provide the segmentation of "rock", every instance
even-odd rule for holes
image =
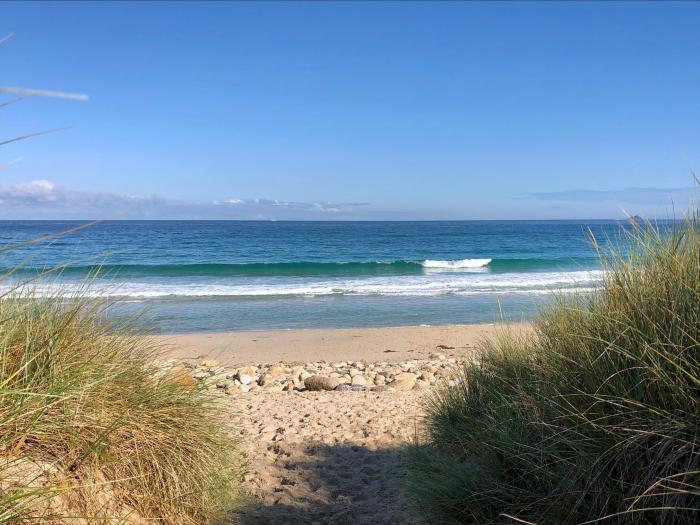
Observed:
[[[363,387],[365,386],[367,382],[366,378],[362,375],[359,375],[359,374],[352,377],[352,381],[351,382],[352,386],[359,386]]]
[[[218,362],[216,360],[210,359],[206,359],[208,360],[204,360],[201,362],[201,366],[207,367],[209,368],[213,368],[218,366]]]
[[[284,368],[280,366],[274,366],[269,369],[267,373],[273,377],[275,378],[278,377],[286,375],[286,372]]]
[[[334,362],[330,364],[331,367],[336,369],[340,368],[344,368],[348,365],[344,362]]]
[[[316,375],[304,379],[304,384],[307,390],[312,391],[334,390],[338,385],[339,383],[337,379],[329,377]]]
[[[415,374],[407,372],[403,372],[405,373],[400,373],[395,376],[391,386],[397,390],[403,391],[407,390],[411,390],[414,386],[416,382],[416,378]]]
[[[421,374],[420,379],[427,381],[431,384],[435,382],[435,375],[431,372],[425,372],[425,371]]]
[[[350,391],[351,389],[351,387],[349,385],[345,384],[339,384],[335,389],[335,391],[343,392],[346,391]]]
[[[251,388],[251,385],[249,384],[243,384],[239,387],[240,392],[245,393],[249,392]]]
[[[362,391],[364,390],[364,386],[362,385],[352,385],[351,388],[352,391]]]
[[[237,376],[245,374],[246,375],[253,376],[257,375],[257,371],[255,367],[249,366],[248,367],[244,367],[236,369],[236,374]]]
[[[176,365],[171,367],[167,373],[167,377],[187,390],[194,390],[198,385],[197,380],[191,376],[187,369],[182,365]]]
[[[376,386],[371,389],[374,392],[385,392],[393,390],[394,389],[390,387],[385,385],[380,385],[382,386]]]
[[[202,380],[211,376],[210,375],[208,371],[199,371],[192,375],[193,379]]]
[[[253,378],[249,375],[245,374],[240,374],[242,375],[239,375],[238,379],[242,385],[248,385],[253,382]]]
[[[268,374],[264,374],[263,376],[262,374],[258,380],[258,384],[262,386],[273,383],[274,382],[274,378],[270,375]]]

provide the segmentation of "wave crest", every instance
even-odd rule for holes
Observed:
[[[483,258],[481,259],[444,260],[426,260],[421,263],[424,268],[454,269],[459,269],[480,268],[486,266],[492,262],[492,259],[488,258]]]

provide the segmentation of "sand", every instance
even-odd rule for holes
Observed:
[[[246,524],[382,524],[387,523],[416,524],[424,522],[402,490],[401,479],[404,474],[407,444],[414,440],[420,424],[420,400],[422,392],[411,391],[398,393],[344,392],[272,393],[241,394],[239,401],[242,419],[246,424],[246,448],[251,467],[244,483],[255,501],[237,514],[234,522]]]
[[[232,419],[238,423],[249,467],[244,483],[252,502],[234,516],[231,523],[254,524],[418,524],[425,523],[405,493],[401,482],[405,474],[406,446],[420,439],[423,424],[421,403],[439,387],[431,387],[418,390],[378,392],[367,391],[355,392],[269,392],[264,390],[223,396],[225,405],[230,407]],[[472,358],[479,340],[494,333],[497,327],[493,324],[365,329],[339,329],[193,334],[156,337],[157,341],[168,346],[170,356],[186,362],[216,359],[222,366],[233,367],[258,363],[333,361],[385,362],[427,358],[437,353],[463,360]]]
[[[453,357],[469,356],[482,338],[495,332],[497,325],[489,324],[421,326],[375,328],[315,329],[224,332],[153,336],[157,342],[167,346],[169,356],[182,359],[214,359],[225,366],[239,366],[262,362],[268,362],[353,361],[361,360],[370,362],[424,358],[437,351]],[[528,325],[516,324],[515,328],[522,329]]]

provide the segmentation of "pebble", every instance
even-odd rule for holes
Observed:
[[[198,386],[227,394],[252,393],[257,391],[294,393],[334,390],[340,392],[363,391],[384,392],[426,389],[442,384],[454,384],[460,377],[458,373],[464,362],[435,352],[427,359],[413,359],[400,362],[345,362],[341,361],[329,363],[324,361],[303,363],[295,362],[261,363],[233,369],[226,369],[213,360],[205,359],[198,364],[168,360],[160,365],[163,374],[168,374],[190,388]]]
[[[415,386],[416,382],[416,378],[415,374],[408,372],[402,372],[404,373],[397,374],[391,384],[394,389],[402,391],[407,390],[411,390]]]
[[[336,378],[317,375],[315,375],[308,378],[304,381],[305,388],[311,391],[333,390],[340,384]]]
[[[351,385],[354,387],[354,386],[358,386],[362,387],[366,385],[367,381],[367,379],[362,375],[357,374],[353,376],[352,377]]]

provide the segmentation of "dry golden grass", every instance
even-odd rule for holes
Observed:
[[[234,441],[227,432],[228,424],[211,395],[193,388],[175,375],[165,373],[153,363],[158,350],[123,326],[115,326],[105,318],[105,305],[74,299],[69,302],[17,294],[0,298],[0,522],[96,523],[137,522],[147,519],[166,524],[208,524],[236,505],[241,468]],[[81,516],[76,522],[68,516]]]

